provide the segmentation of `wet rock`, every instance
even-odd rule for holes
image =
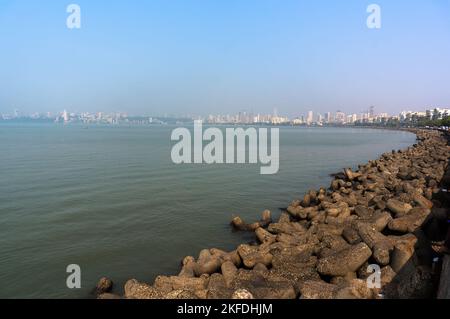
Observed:
[[[368,288],[367,285],[366,281],[359,279],[355,279],[350,282],[348,286],[339,290],[336,294],[336,299],[372,299],[376,296],[374,296],[374,292],[373,290]]]
[[[210,276],[208,284],[207,289],[204,289],[195,291],[195,294],[199,296],[200,295],[206,294],[205,298],[210,299],[229,299],[234,291],[235,290],[228,285],[227,286],[224,276],[221,274],[216,273]]]
[[[306,212],[304,207],[300,206],[289,206],[287,209],[287,211],[292,217],[300,219],[306,219],[307,217],[307,212]]]
[[[353,272],[349,273],[344,276],[341,276],[333,277],[330,282],[332,284],[333,284],[337,285],[341,287],[345,286],[349,283],[354,279],[357,279],[357,274]]]
[[[270,233],[274,234],[287,233],[285,234],[296,233],[304,233],[307,231],[306,230],[301,224],[293,222],[288,222],[290,223],[273,223],[269,225],[268,230]]]
[[[341,236],[333,235],[326,235],[322,237],[322,248],[319,254],[319,257],[322,258],[326,257],[346,249],[350,247],[350,246]]]
[[[290,218],[289,214],[288,214],[284,212],[280,215],[278,223],[287,223],[291,222],[291,218]]]
[[[113,286],[113,282],[110,279],[106,277],[102,277],[99,281],[96,286],[96,291],[97,295],[108,293],[112,290]]]
[[[164,294],[153,287],[143,283],[139,283],[136,279],[132,279],[127,281],[124,287],[124,294],[125,298],[130,299],[164,299]]]
[[[239,255],[243,261],[243,264],[248,268],[253,268],[256,264],[260,263],[266,266],[268,266],[271,264],[273,256],[267,251],[261,251],[256,247],[244,244],[238,247],[238,251]]]
[[[381,283],[382,287],[386,286],[387,284],[391,283],[396,276],[397,275],[395,271],[393,270],[391,266],[388,265],[388,266],[383,267],[381,270]]]
[[[272,243],[276,241],[276,236],[270,233],[266,230],[265,229],[260,227],[261,228],[256,229],[255,233],[256,235],[256,236],[261,243]]]
[[[383,196],[380,195],[375,197],[371,200],[372,204],[376,206],[377,210],[378,209],[384,210],[387,206],[386,202],[383,200]]]
[[[195,277],[195,271],[196,263],[194,257],[190,256],[188,256],[184,258],[182,264],[182,269],[179,274],[180,277]]]
[[[344,276],[350,272],[355,272],[359,268],[369,259],[372,254],[371,249],[364,243],[360,243],[342,251],[328,257],[319,260],[317,267],[317,271],[322,275],[337,276]]]
[[[256,229],[260,225],[258,223],[257,227],[255,225],[251,226],[247,224],[243,221],[241,217],[237,216],[233,218],[231,222],[232,225],[235,229],[243,231],[252,230]]]
[[[420,206],[427,209],[431,209],[433,207],[433,203],[429,200],[423,196],[419,194],[415,194],[413,197],[414,202]]]
[[[356,195],[352,192],[347,196],[343,197],[343,201],[348,204],[349,207],[353,207],[357,205],[358,203],[358,201]]]
[[[358,243],[362,240],[358,233],[358,231],[353,228],[349,226],[344,228],[342,236],[349,244],[353,245]]]
[[[247,300],[254,299],[253,295],[248,290],[244,289],[239,289],[235,291],[232,296],[231,299],[238,299]]]
[[[381,265],[385,265],[389,264],[390,258],[390,251],[393,245],[390,239],[379,232],[375,228],[368,224],[364,223],[359,223],[356,225],[359,234],[362,239],[373,252],[373,256],[376,262]]]
[[[362,176],[362,174],[358,172],[353,172],[351,169],[347,168],[348,169],[344,169],[344,173],[347,179],[351,181],[352,181],[357,178],[361,176]]]
[[[235,229],[243,231],[255,231],[257,228],[262,227],[267,227],[271,222],[271,213],[269,210],[265,210],[262,214],[262,218],[261,221],[250,224],[245,223],[241,217],[237,216],[232,219],[231,224]]]
[[[401,244],[399,243],[394,246],[394,248],[392,254],[392,258],[391,265],[392,269],[397,273],[403,269],[405,265],[409,262],[412,262],[412,258],[414,254],[414,248],[409,245],[405,244]]]
[[[174,290],[165,295],[164,299],[168,299],[172,300],[176,299],[181,300],[189,300],[200,299],[194,291],[186,290]]]
[[[390,199],[389,201],[388,199],[387,205],[388,209],[394,213],[396,217],[401,217],[407,215],[412,208],[412,206],[411,205],[400,201],[395,199]]]
[[[227,287],[224,276],[223,274],[215,273],[210,276],[208,281],[207,290],[223,290],[227,288]],[[197,290],[193,290],[196,291],[202,290],[205,288],[203,287],[199,287],[201,288]]]
[[[224,262],[221,267],[221,270],[225,283],[227,287],[231,287],[231,285],[235,277],[237,272],[237,268],[236,267],[232,262],[228,261],[226,262]]]
[[[213,258],[219,258],[220,262],[222,263],[226,261],[231,261],[238,268],[241,264],[241,260],[237,250],[232,251],[230,252],[226,252],[219,249],[213,248],[211,250],[210,248],[210,253]]]
[[[373,272],[370,272],[369,269],[370,266],[369,261],[367,261],[357,270],[356,275],[357,273],[357,278],[366,280]]]
[[[317,228],[317,234],[319,238],[322,238],[324,235],[328,235],[329,234],[341,236],[345,227],[344,225],[324,224],[319,224]]]
[[[254,268],[252,269],[257,272],[264,273],[268,271],[268,268],[264,265],[260,263],[256,264]]]
[[[372,216],[374,212],[373,210],[368,207],[360,205],[357,205],[354,210],[357,215],[361,218],[368,218]]]
[[[302,284],[300,288],[301,299],[334,299],[339,288],[337,285],[330,284],[320,280],[313,281],[307,281]]]
[[[306,243],[306,239],[304,236],[304,234],[298,234],[296,233],[292,234],[288,234],[282,233],[276,236],[276,238],[277,242],[284,243],[289,246],[294,246]]]
[[[271,212],[270,210],[265,210],[262,214],[262,225],[260,226],[264,227],[270,223],[272,221]]]
[[[273,280],[268,282],[267,285],[253,288],[254,293],[257,299],[297,299],[297,294],[294,288],[291,283],[283,279],[279,280]]]
[[[271,272],[275,275],[289,280],[296,285],[307,280],[320,279],[320,277],[316,269],[317,261],[317,257],[311,255],[312,249],[306,248],[302,249],[287,249],[274,255]]]
[[[304,207],[309,207],[311,203],[311,196],[308,194],[306,194],[303,199],[301,205]]]
[[[222,259],[217,256],[213,256],[208,249],[205,249],[200,252],[199,257],[194,267],[194,272],[196,276],[200,276],[204,274],[212,274],[218,271],[223,261]]]
[[[409,214],[405,216],[398,218],[394,219],[388,223],[388,228],[391,230],[405,233],[409,232],[411,233],[415,231],[422,226],[424,222],[430,213],[429,209],[422,208],[416,207],[418,208],[411,209]]]
[[[392,219],[392,217],[389,213],[385,212],[375,212],[373,216],[367,220],[367,223],[371,224],[377,231],[382,232],[387,226]]]
[[[290,205],[289,206],[289,207],[293,207],[293,208],[297,207],[301,205],[301,201],[299,200],[295,200],[293,201],[292,201]]]
[[[333,180],[331,183],[330,187],[331,189],[336,191],[337,190],[340,188],[339,180]]]
[[[155,280],[155,282],[153,287],[159,291],[167,293],[176,290],[188,290],[195,291],[205,289],[208,287],[209,277],[203,276],[199,278],[193,278],[173,276],[169,277],[165,276],[158,276]]]
[[[255,299],[291,299],[296,298],[296,293],[294,288],[290,281],[275,274],[267,273],[266,275],[259,272],[251,271],[240,269],[236,275],[233,285],[234,289],[245,289],[252,293]]]

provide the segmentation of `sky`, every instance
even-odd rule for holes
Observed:
[[[349,113],[361,113],[373,105],[376,111],[396,114],[402,110],[421,110],[431,107],[450,107],[450,1],[446,0],[307,0],[68,0],[0,0],[0,113],[12,113],[15,108],[22,113],[67,111],[74,112],[124,112],[134,115],[190,115],[231,114],[239,112],[270,113],[276,108],[279,114],[297,116],[311,110],[320,113],[339,110]],[[81,9],[81,29],[70,29],[66,27],[67,5],[77,3]],[[366,24],[368,4],[377,3],[381,9],[381,29],[369,29]]]

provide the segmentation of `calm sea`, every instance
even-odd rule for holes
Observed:
[[[0,124],[0,298],[89,298],[91,290],[101,276],[111,276],[119,290],[129,278],[152,282],[157,274],[177,274],[181,259],[187,255],[197,255],[202,248],[233,249],[237,244],[253,239],[248,234],[232,232],[229,223],[233,214],[241,216],[249,221],[257,221],[263,209],[270,209],[276,217],[280,209],[309,189],[330,185],[329,174],[374,159],[384,152],[406,147],[415,142],[415,136],[410,133],[380,130],[337,128],[280,128],[280,172],[276,175],[259,175],[259,165],[176,165],[171,162],[171,132],[174,127],[166,126],[143,127],[113,126],[65,126],[53,124]],[[79,264],[82,270],[82,290],[69,290],[66,286],[66,267],[70,264]]]

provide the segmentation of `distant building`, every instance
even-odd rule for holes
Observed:
[[[439,120],[447,117],[450,116],[450,109],[444,108],[432,108],[434,109],[427,110],[427,117],[428,115],[430,119],[435,120]]]
[[[339,124],[345,124],[346,122],[346,114],[340,111],[337,111],[335,117],[335,122]]]
[[[69,115],[67,111],[65,109],[62,116],[64,122],[66,123],[69,122]]]
[[[407,121],[413,118],[414,117],[418,118],[422,118],[426,117],[430,119],[431,119],[431,113],[430,113],[427,111],[423,112],[411,111],[402,111],[399,115],[398,117],[400,121]]]
[[[304,122],[302,118],[295,118],[292,122],[293,125],[300,125],[304,124]]]
[[[317,123],[322,124],[323,122],[323,118],[321,114],[318,114],[317,117]]]
[[[357,117],[356,114],[351,114],[353,115],[348,115],[346,121],[347,124],[352,124],[356,122],[357,121]]]
[[[285,117],[281,117],[277,116],[277,117],[274,116],[273,118],[272,116],[271,123],[275,125],[280,124],[288,123],[289,121],[289,119]]]
[[[308,125],[311,125],[312,124],[314,119],[314,115],[313,111],[309,111],[307,117],[306,121]]]

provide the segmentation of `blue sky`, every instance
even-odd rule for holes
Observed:
[[[270,113],[276,108],[280,114],[295,116],[310,110],[320,112],[340,110],[359,113],[374,104],[378,112],[395,113],[403,109],[421,109],[431,106],[450,107],[450,2],[446,0],[373,0],[369,1],[357,0],[336,1],[332,0],[127,0],[74,0],[70,1],[54,0],[29,1],[25,0],[0,0],[0,113],[11,113],[15,107],[24,113],[67,110],[76,112],[87,111],[120,111],[142,115],[232,113],[242,111]],[[81,6],[82,29],[72,31],[66,27],[66,6],[75,2]],[[380,4],[382,11],[382,28],[378,30],[368,29],[366,7],[372,3]]]

